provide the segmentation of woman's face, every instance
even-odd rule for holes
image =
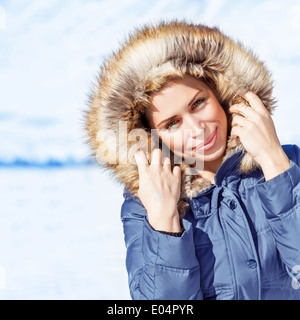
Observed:
[[[146,115],[150,123],[151,128],[157,129],[160,138],[176,155],[185,159],[195,159],[203,162],[204,166],[219,160],[223,157],[226,148],[227,132],[227,119],[224,111],[213,92],[205,83],[200,80],[190,76],[187,76],[182,79],[177,79],[171,80],[160,90],[151,96],[151,101],[152,107],[146,111]]]

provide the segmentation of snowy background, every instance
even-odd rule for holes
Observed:
[[[56,0],[41,1],[35,0],[0,0],[0,299],[129,299],[122,226],[119,218],[122,201],[122,187],[114,182],[96,166],[90,163],[89,152],[83,137],[82,112],[85,108],[88,95],[102,60],[110,54],[135,26],[164,19],[181,18],[218,27],[235,39],[240,40],[253,49],[272,71],[275,82],[275,94],[279,104],[273,117],[281,143],[300,143],[299,75],[300,71],[300,0],[239,1],[235,0],[69,0],[60,1]]]

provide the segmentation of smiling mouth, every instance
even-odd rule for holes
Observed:
[[[206,151],[213,147],[216,142],[217,138],[217,128],[205,141],[201,143],[192,150],[198,151]]]

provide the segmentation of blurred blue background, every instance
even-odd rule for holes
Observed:
[[[111,180],[108,175],[90,161],[89,150],[85,143],[82,119],[82,113],[86,106],[87,96],[103,59],[110,54],[135,26],[164,19],[181,18],[218,27],[233,38],[241,41],[256,52],[272,72],[275,83],[275,96],[279,102],[273,117],[281,143],[300,143],[299,115],[300,33],[300,1],[270,0],[261,1],[213,0],[154,0],[150,1],[130,0],[50,0],[46,1],[30,0],[0,0],[0,299],[129,299],[122,226],[119,218],[122,201],[122,186]]]

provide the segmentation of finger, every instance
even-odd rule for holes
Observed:
[[[159,148],[155,148],[152,152],[151,162],[151,166],[152,164],[155,165],[162,165],[162,152]]]
[[[163,160],[163,169],[169,173],[172,173],[172,170],[171,159],[167,157],[166,156]]]
[[[162,162],[163,166],[168,169],[171,168],[171,163],[170,158],[166,157],[162,160]]]
[[[246,127],[249,123],[249,119],[248,121],[245,117],[238,115],[234,115],[233,118],[232,123],[232,127],[235,126]]]
[[[140,168],[143,166],[144,166],[148,167],[149,165],[148,160],[144,151],[142,150],[138,150],[135,154],[134,156],[137,164],[139,169]]]
[[[256,115],[256,111],[252,108],[246,105],[247,104],[240,103],[242,104],[238,104],[232,105],[229,109],[230,113],[236,113],[240,114],[246,118],[250,119],[254,119]]]
[[[241,138],[243,131],[243,129],[242,128],[238,126],[234,126],[233,128],[232,126],[231,132],[231,136],[233,137],[237,137]]]
[[[177,165],[175,166],[174,166],[173,170],[173,174],[179,178],[181,178],[181,168]]]
[[[242,95],[242,97],[247,101],[248,101],[252,108],[258,112],[264,112],[266,111],[266,107],[265,106],[259,97],[254,93],[250,91],[249,91]]]

